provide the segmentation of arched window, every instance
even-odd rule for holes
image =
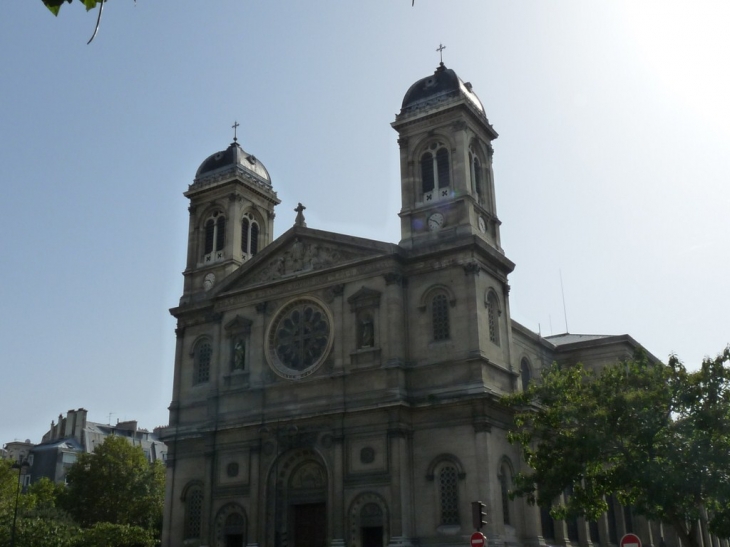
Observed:
[[[497,345],[500,345],[499,321],[499,306],[497,298],[493,291],[489,291],[486,298],[487,315],[488,321],[489,337],[491,342]]]
[[[433,340],[436,341],[446,340],[450,338],[449,305],[448,299],[446,294],[439,292],[432,299],[431,304],[432,328]]]
[[[458,497],[458,473],[456,467],[447,464],[442,467],[438,473],[440,501],[441,525],[459,525]]]
[[[194,486],[187,489],[184,500],[185,507],[184,530],[184,539],[195,539],[200,538],[201,534],[203,495],[202,489],[198,486]]]
[[[522,390],[525,391],[528,389],[531,378],[531,369],[529,361],[526,357],[522,357],[520,370],[521,376]]]
[[[259,237],[260,229],[259,224],[250,213],[245,213],[242,222],[242,228],[241,247],[244,257],[253,257],[258,252],[259,244]]]
[[[214,247],[215,235],[215,222],[213,218],[208,219],[205,225],[205,237],[204,254],[208,255],[213,252]]]
[[[211,261],[213,252],[223,252],[225,245],[225,231],[226,219],[220,212],[216,211],[206,221],[204,225],[204,253],[206,261]],[[215,258],[221,258],[219,256]]]
[[[230,513],[225,520],[223,530],[223,536],[227,546],[243,547],[245,538],[245,520],[243,515],[239,513]]]
[[[194,360],[193,385],[208,382],[210,378],[210,372],[212,356],[212,346],[206,339],[196,344],[194,352]]]
[[[470,149],[469,154],[470,168],[470,172],[472,184],[472,190],[480,204],[483,203],[483,198],[482,171],[481,162],[473,149]]]
[[[423,153],[420,158],[421,177],[423,198],[424,201],[434,201],[448,196],[450,183],[450,167],[449,152],[446,146],[441,142],[435,142],[430,145],[428,150]]]

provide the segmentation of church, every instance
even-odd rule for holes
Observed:
[[[400,152],[401,239],[398,245],[309,228],[301,203],[292,228],[273,239],[277,194],[264,164],[236,142],[203,160],[185,194],[190,201],[187,261],[182,298],[171,312],[178,322],[170,421],[163,438],[169,448],[163,547],[372,547],[468,545],[472,528],[471,501],[485,503],[488,522],[483,530],[491,546],[612,545],[631,527],[651,546],[652,523],[631,521],[631,514],[617,506],[600,522],[554,522],[544,511],[508,497],[512,477],[521,469],[520,452],[506,441],[511,415],[498,401],[502,395],[521,390],[554,360],[597,366],[631,356],[638,345],[630,336],[562,335],[543,337],[510,319],[509,276],[515,266],[501,246],[492,158],[497,134],[472,86],[443,64],[408,89],[393,123]]]

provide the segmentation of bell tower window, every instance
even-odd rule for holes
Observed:
[[[225,230],[226,218],[219,212],[215,212],[211,217],[207,219],[204,225],[204,257],[206,263],[216,259],[222,258],[225,245]]]
[[[259,244],[259,235],[260,231],[259,224],[250,213],[246,213],[243,218],[242,223],[242,230],[241,247],[244,257],[253,257],[258,252]]]
[[[470,172],[472,184],[472,190],[477,199],[478,203],[483,204],[483,195],[482,172],[482,167],[479,158],[471,148],[469,153],[470,163]]]
[[[431,143],[428,150],[423,153],[420,158],[421,178],[423,198],[423,202],[434,201],[445,198],[449,196],[450,176],[450,164],[449,153],[445,145],[441,142]]]

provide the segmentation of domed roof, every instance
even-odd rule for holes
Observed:
[[[458,76],[453,69],[448,69],[442,62],[433,74],[415,82],[405,94],[402,104],[401,115],[420,110],[431,105],[453,99],[464,97],[483,115],[485,115],[484,108],[480,100],[473,91],[470,83],[464,83]]]
[[[205,160],[201,164],[196,173],[195,180],[208,177],[214,174],[222,174],[226,171],[241,168],[245,171],[252,173],[269,185],[271,184],[269,173],[261,162],[254,156],[244,151],[235,139],[226,150],[217,152],[211,155]]]

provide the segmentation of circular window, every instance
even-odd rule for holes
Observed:
[[[289,303],[278,313],[270,325],[267,335],[267,359],[276,373],[287,379],[300,379],[312,374],[324,361],[332,345],[331,327],[332,321],[329,313],[320,302],[312,298],[302,298]]]
[[[230,477],[234,477],[238,476],[239,470],[239,464],[235,462],[230,462],[227,466],[226,470],[227,472],[227,476]]]

